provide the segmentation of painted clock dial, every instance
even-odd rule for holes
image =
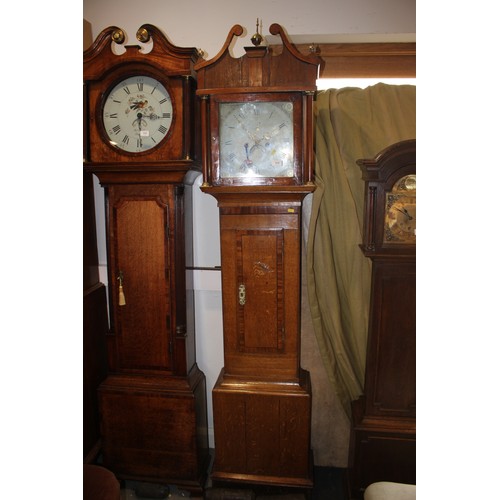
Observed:
[[[273,101],[271,102],[221,102],[219,108],[220,178],[282,177],[294,177],[293,103],[289,101]]]
[[[416,175],[407,175],[398,180],[391,191],[386,194],[384,241],[386,243],[394,243],[415,244],[416,240]]]
[[[138,153],[147,151],[157,146],[167,138],[173,119],[173,110],[171,97],[165,86],[155,78],[143,75],[139,75],[124,79],[114,86],[105,99],[102,114],[102,119],[105,132],[112,146],[129,153]]]

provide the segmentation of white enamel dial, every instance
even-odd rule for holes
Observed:
[[[140,75],[127,78],[119,83],[111,90],[104,103],[102,116],[104,128],[111,144],[124,151],[131,153],[136,153],[146,151],[156,146],[166,138],[172,123],[173,111],[171,98],[165,86],[152,77]]]
[[[219,114],[220,178],[279,177],[293,177],[294,173],[293,112],[293,103],[289,101],[264,101],[260,102],[224,102],[219,104]]]

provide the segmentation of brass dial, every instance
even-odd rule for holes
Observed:
[[[384,243],[411,244],[416,244],[416,175],[408,175],[398,180],[391,191],[386,194],[384,238]]]

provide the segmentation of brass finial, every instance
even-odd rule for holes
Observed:
[[[257,17],[256,26],[256,33],[251,37],[251,41],[254,46],[258,46],[262,43],[263,39],[262,35],[259,32],[259,20]],[[260,30],[262,33],[262,19],[260,22]]]
[[[315,54],[319,53],[318,52],[318,48],[316,44],[314,43],[312,43],[309,47],[309,52]]]
[[[150,34],[148,30],[146,28],[142,27],[137,31],[136,36],[137,40],[143,43],[147,43],[150,39]]]
[[[123,30],[119,29],[117,29],[113,31],[112,35],[112,39],[115,43],[119,44],[121,44],[124,42],[125,38],[125,36]]]

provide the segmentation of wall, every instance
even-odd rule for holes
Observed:
[[[214,57],[220,50],[233,24],[240,24],[247,29],[248,36],[240,37],[233,48],[236,58],[243,54],[242,47],[249,43],[249,37],[254,33],[257,16],[263,20],[263,36],[267,34],[269,25],[276,21],[284,27],[292,41],[296,43],[323,42],[382,42],[386,41],[401,42],[415,41],[416,20],[415,11],[415,0],[310,0],[306,2],[295,0],[255,0],[249,3],[238,0],[214,0],[208,3],[195,0],[151,0],[140,4],[130,0],[83,0],[83,17],[90,25],[93,40],[105,28],[112,25],[122,28],[128,37],[125,43],[136,44],[135,33],[141,24],[150,23],[162,29],[172,43],[179,46],[196,47],[203,50],[207,59]],[[313,417],[312,444],[317,465],[346,467],[347,463],[349,423],[335,398],[322,367],[309,315],[304,279],[303,286],[302,331],[302,366],[310,371],[313,384]],[[207,376],[207,391],[211,391],[222,362],[222,334],[219,308],[220,296],[214,291],[203,296],[213,304],[209,309],[213,319],[210,326],[211,345],[220,345],[220,352],[215,354],[197,340],[197,362]],[[104,195],[96,181],[96,209],[101,280],[106,283],[106,258],[104,230]],[[196,326],[198,335],[207,329],[207,325]],[[212,432],[211,405],[209,400],[209,427]],[[210,446],[214,445],[211,433]]]
[[[365,41],[368,34],[371,41],[413,41],[416,28],[415,0],[254,0],[250,2],[241,0],[215,0],[202,2],[198,0],[150,0],[140,3],[134,0],[83,0],[83,17],[91,23],[94,38],[106,27],[115,25],[123,29],[134,44],[136,30],[142,23],[151,23],[162,29],[174,45],[202,48],[210,59],[217,54],[226,38],[228,32],[234,24],[239,24],[246,28],[250,37],[254,32],[257,17],[263,20],[263,36],[268,35],[268,28],[274,21],[282,25],[294,43],[313,41],[336,41],[341,36],[347,36],[350,41]],[[237,43],[235,50],[237,56],[239,48]]]

